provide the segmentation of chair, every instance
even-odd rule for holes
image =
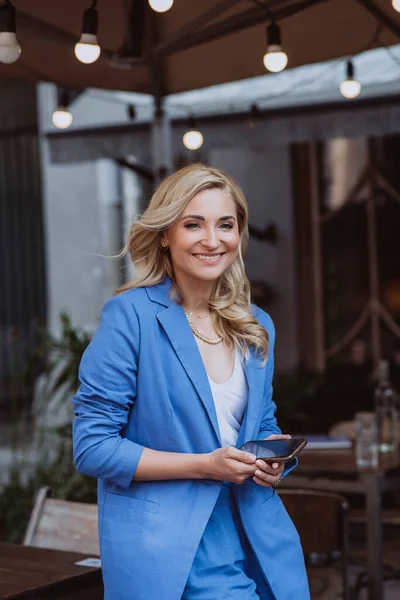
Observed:
[[[99,550],[97,526],[97,505],[77,502],[58,500],[48,497],[51,490],[47,487],[42,487],[37,492],[34,505],[24,538],[23,545],[55,549],[99,556]]]
[[[351,438],[353,441],[355,437],[355,424],[354,420],[348,420],[346,421],[340,421],[333,424],[330,428],[328,434],[334,436],[345,436]]]
[[[395,499],[395,508],[389,509],[383,508],[382,513],[382,523],[386,525],[396,526],[400,526],[400,509],[399,505],[400,501],[400,496],[397,491],[393,491],[392,494]],[[332,425],[329,431],[329,435],[343,435],[349,437],[354,441],[355,439],[355,420],[350,420],[348,421],[344,421],[338,422]],[[350,523],[361,523],[365,525],[367,517],[365,509],[351,509],[350,514]],[[398,435],[400,440],[400,420],[398,426]],[[389,423],[387,422],[385,426],[389,430]]]
[[[355,437],[355,420],[348,420],[346,421],[340,421],[333,424],[330,428],[328,434],[334,436],[346,436],[350,438],[354,441]],[[390,424],[388,420],[386,420],[384,426],[384,432],[385,430],[389,431]],[[398,435],[400,439],[400,421],[398,424]],[[369,414],[374,415],[371,411]]]
[[[341,558],[341,570],[343,585],[343,600],[351,600],[348,572],[349,560],[349,537],[348,514],[349,505],[347,499],[340,495],[325,491],[314,491],[299,489],[279,489],[279,495],[287,511],[295,525],[300,536],[304,554],[310,571],[313,565],[324,564],[333,559]]]

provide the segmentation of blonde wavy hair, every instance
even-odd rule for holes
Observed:
[[[248,215],[247,202],[241,189],[234,179],[220,170],[201,164],[193,164],[179,170],[164,180],[153,195],[148,207],[139,220],[133,223],[128,233],[126,243],[121,256],[129,253],[136,270],[135,279],[128,282],[116,290],[116,294],[135,288],[157,285],[167,276],[171,279],[174,292],[182,303],[177,284],[174,280],[174,273],[169,251],[161,248],[160,244],[163,233],[179,219],[188,204],[196,194],[205,189],[219,189],[228,192],[236,205],[240,240],[238,256],[232,264],[216,281],[208,303],[216,333],[225,338],[229,345],[238,345],[244,357],[248,358],[251,348],[264,366],[268,355],[268,333],[251,314],[250,287],[244,268],[243,257],[248,241]]]

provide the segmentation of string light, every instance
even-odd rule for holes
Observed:
[[[149,4],[152,9],[157,12],[161,13],[166,12],[171,9],[172,5],[173,7],[174,0],[149,0]]]
[[[53,112],[52,117],[52,122],[55,127],[59,129],[67,129],[71,125],[73,121],[73,117],[72,113],[68,110],[69,100],[68,93],[65,89],[61,94],[58,108]]]
[[[357,97],[360,93],[361,89],[361,84],[355,79],[354,74],[354,67],[352,61],[348,60],[346,69],[347,73],[347,78],[341,82],[340,87],[340,91],[343,96],[348,99],[352,99]]]
[[[400,0],[392,0],[392,6],[395,11],[400,12]]]
[[[17,61],[21,53],[21,49],[16,36],[16,10],[9,0],[6,0],[5,4],[0,7],[0,62],[7,64],[11,64]]]
[[[79,61],[85,64],[90,64],[95,62],[99,58],[101,51],[97,38],[98,22],[98,12],[96,6],[98,1],[93,1],[91,7],[84,11],[81,37],[78,43],[76,43],[74,50],[76,56]]]
[[[65,129],[69,128],[73,121],[73,116],[71,112],[66,108],[59,106],[57,110],[53,112],[52,117],[52,122],[55,127],[59,129]]]
[[[267,28],[267,51],[263,58],[264,65],[267,70],[275,73],[284,70],[288,63],[288,57],[282,48],[281,41],[280,29],[276,22],[272,21]]]
[[[190,150],[197,150],[203,145],[204,139],[203,134],[197,129],[195,121],[193,117],[190,117],[188,124],[188,131],[184,134],[183,139],[183,143],[186,148]]]

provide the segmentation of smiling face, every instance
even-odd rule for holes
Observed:
[[[228,192],[221,189],[206,189],[196,194],[188,204],[180,218],[166,231],[165,238],[169,245],[171,259],[175,277],[178,282],[184,280],[193,280],[205,282],[212,282],[218,279],[225,270],[233,263],[237,256],[240,244],[240,238],[236,204]]]

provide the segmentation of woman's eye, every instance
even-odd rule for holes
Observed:
[[[227,229],[233,229],[233,225],[230,223],[225,223],[221,225],[222,228]]]
[[[192,229],[197,228],[200,226],[196,223],[187,223],[186,225],[185,223],[185,228],[189,228]]]
[[[185,228],[192,229],[200,228],[200,225],[197,223],[186,223],[184,226]],[[229,230],[233,229],[233,224],[232,224],[228,222],[220,225],[220,228],[227,229],[225,230]]]

